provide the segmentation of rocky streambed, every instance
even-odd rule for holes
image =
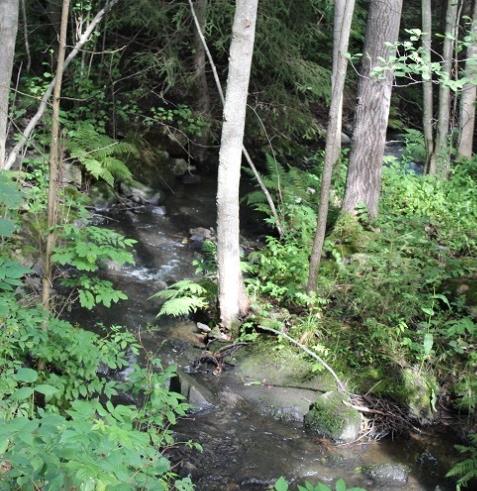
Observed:
[[[74,314],[77,321],[92,328],[95,323],[120,324],[139,333],[145,348],[160,356],[164,362],[178,365],[178,377],[173,382],[173,389],[184,393],[195,410],[179,423],[175,429],[178,441],[194,440],[202,445],[203,453],[180,447],[174,452],[178,473],[191,475],[199,490],[266,490],[281,475],[297,484],[306,480],[330,483],[342,477],[350,484],[363,486],[369,490],[403,489],[436,491],[455,488],[444,476],[449,467],[454,443],[451,435],[439,431],[375,443],[331,445],[323,436],[324,432],[305,432],[303,421],[312,404],[322,401],[316,416],[319,425],[325,414],[337,416],[327,428],[338,433],[339,441],[353,440],[360,422],[346,415],[334,414],[333,401],[336,393],[332,381],[324,376],[310,376],[308,364],[297,354],[271,341],[241,348],[228,357],[219,375],[213,363],[196,364],[204,350],[203,335],[194,322],[156,318],[159,306],[150,296],[175,281],[194,275],[192,264],[200,237],[191,237],[190,228],[210,229],[215,223],[215,181],[203,179],[179,184],[168,197],[146,205],[116,213],[106,210],[100,212],[106,226],[111,227],[136,240],[136,265],[106,272],[128,294],[128,299],[110,309],[97,310],[94,317],[84,312]]]

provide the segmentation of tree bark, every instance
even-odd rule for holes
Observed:
[[[398,38],[402,4],[402,0],[371,0],[368,14],[362,70],[358,88],[358,97],[345,196],[342,210],[353,213],[358,205],[366,205],[370,218],[377,217],[381,180],[381,174],[391,98],[393,77],[392,71],[388,70],[379,76],[373,76],[373,70],[394,54],[394,48],[389,47],[397,42]]]
[[[62,86],[62,81],[65,61],[66,41],[70,0],[63,0],[62,9],[56,73],[52,107],[51,138],[49,170],[48,211],[48,229],[44,259],[42,299],[42,304],[46,309],[50,309],[50,296],[52,281],[52,269],[51,258],[55,245],[56,239],[57,211],[58,189],[58,173],[60,157],[60,101]]]
[[[280,237],[282,237],[284,230],[272,197],[265,185],[248,151],[244,145],[243,148],[243,154],[261,190],[264,194],[275,221],[275,225]],[[196,26],[197,32],[199,35],[212,71],[216,87],[222,104],[225,105],[225,98],[218,72],[210,51],[201,28],[199,20],[196,14],[192,0],[188,0],[194,20]]]
[[[461,98],[459,121],[459,136],[458,155],[461,157],[471,158],[473,153],[473,143],[475,123],[475,108],[477,92],[476,82],[477,84],[477,0],[475,0],[470,36],[470,44],[467,49],[467,57],[465,67],[465,77],[470,81],[464,86]]]
[[[211,111],[210,97],[206,71],[206,55],[201,38],[200,33],[204,32],[206,23],[207,16],[208,0],[196,0],[195,5],[195,10],[200,28],[195,30],[194,44],[194,58],[195,80],[195,85],[198,92],[197,105],[198,110],[207,123],[197,141],[198,145],[196,156],[200,164],[204,163],[207,157],[207,148],[210,143],[210,137],[209,122]]]
[[[450,89],[445,83],[441,83],[439,90],[439,99],[438,122],[435,150],[435,155],[431,162],[429,169],[429,174],[434,175],[438,175],[443,178],[447,177],[449,169],[449,152],[448,145],[450,121],[450,112],[451,102]],[[452,68],[454,47],[456,36],[456,22],[458,10],[458,0],[448,0],[446,18],[445,37],[443,47],[443,56],[442,73],[443,77],[450,79]]]
[[[431,61],[432,33],[432,9],[431,0],[422,0],[422,36],[423,60],[425,65],[429,67],[428,73],[423,76],[423,131],[426,149],[426,169],[428,171],[435,164],[430,162],[434,157],[434,143],[433,120],[433,89],[432,72],[430,67]]]
[[[334,89],[338,75],[338,62],[342,48],[343,26],[343,22],[345,14],[346,4],[346,0],[335,0],[334,11],[333,49],[332,74],[332,96],[333,98]],[[335,138],[332,153],[333,151],[332,158],[333,162],[336,162],[340,155],[341,151],[341,140],[342,118],[342,113],[343,99],[341,93],[341,99],[338,114],[338,132]],[[346,41],[346,46],[348,46],[348,38]]]
[[[240,315],[246,313],[248,305],[240,267],[239,224],[239,193],[241,162],[248,92],[254,44],[258,0],[237,0],[233,25],[233,29],[229,60],[229,69],[227,83],[219,160],[217,202],[218,215],[217,230],[218,239],[217,244],[220,313],[222,325],[228,329],[232,329]]]
[[[0,3],[0,169],[5,168],[6,147],[9,109],[9,94],[14,61],[15,47],[18,25],[19,4],[17,0],[2,0]]]
[[[340,32],[338,48],[334,55],[338,58],[334,64],[336,72],[334,78],[326,142],[324,164],[321,182],[320,202],[317,220],[317,225],[311,254],[307,287],[308,294],[315,291],[325,236],[329,203],[329,199],[333,167],[339,155],[335,148],[340,148],[341,138],[341,119],[343,95],[345,84],[347,65],[346,53],[348,49],[349,39],[354,8],[355,0],[337,0],[335,6],[340,15],[335,15],[335,22],[340,23]]]

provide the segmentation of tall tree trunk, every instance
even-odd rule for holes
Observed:
[[[18,0],[1,0],[0,3],[0,169],[4,168],[5,164],[9,106],[9,97],[11,80],[13,68],[16,38],[18,27],[18,23],[19,5]]]
[[[332,82],[332,94],[334,93],[337,77],[339,76],[338,71],[338,66],[343,37],[343,24],[346,6],[346,0],[336,0],[334,7],[334,19],[333,42]],[[341,151],[342,110],[343,102],[342,93],[340,95],[341,99],[338,111],[338,131],[335,137],[332,153],[332,159],[334,163],[339,158]],[[345,42],[347,51],[349,35]]]
[[[321,184],[320,202],[315,235],[310,259],[309,274],[307,288],[308,294],[316,291],[316,286],[326,229],[330,191],[333,167],[339,155],[336,150],[337,144],[341,142],[341,119],[343,95],[347,68],[347,59],[345,55],[348,49],[349,39],[354,8],[355,0],[337,0],[335,4],[337,10],[334,21],[340,23],[340,33],[338,49],[334,54],[337,58],[334,64],[336,72],[334,78],[332,95],[327,133],[325,155]]]
[[[245,124],[247,99],[253,53],[258,0],[237,0],[236,4],[229,60],[229,67],[227,83],[219,160],[217,202],[218,212],[217,235],[217,244],[220,316],[224,327],[231,329],[241,314],[245,313],[248,307],[240,266],[239,227],[239,193],[241,162]]]
[[[431,165],[429,169],[429,174],[443,177],[447,176],[449,169],[449,151],[448,147],[450,119],[450,112],[451,102],[450,89],[445,83],[441,83],[439,90],[439,99],[438,122],[435,150],[435,156],[431,161]],[[445,37],[443,47],[443,56],[442,72],[443,76],[449,79],[451,78],[454,47],[456,36],[456,22],[458,10],[458,0],[448,0],[446,18]]]
[[[52,269],[51,258],[55,245],[56,239],[57,211],[58,189],[58,172],[60,157],[60,101],[65,58],[66,42],[70,0],[63,0],[61,19],[56,72],[52,109],[51,138],[49,170],[48,211],[48,229],[44,260],[42,300],[43,306],[48,310],[50,306],[50,295],[52,280]]]
[[[431,0],[422,0],[422,38],[423,58],[426,68],[429,67],[427,72],[423,77],[423,128],[426,150],[426,171],[435,165],[431,161],[434,157],[433,111],[433,90],[432,71],[430,66],[431,62],[432,32],[432,9]]]
[[[473,152],[473,143],[475,123],[475,108],[477,92],[476,82],[477,84],[477,0],[475,0],[470,37],[471,35],[470,44],[467,49],[467,58],[465,66],[465,77],[470,81],[464,86],[461,98],[459,121],[459,135],[458,156],[470,158]]]
[[[210,97],[206,71],[206,55],[201,38],[200,32],[204,32],[206,23],[208,3],[208,0],[196,0],[195,5],[195,11],[201,28],[195,30],[194,44],[194,51],[195,84],[198,92],[197,105],[198,110],[207,122],[207,126],[203,128],[202,133],[197,142],[198,146],[196,153],[196,157],[200,163],[206,162],[207,154],[207,148],[210,142],[209,120],[211,111]]]
[[[381,182],[381,174],[391,98],[393,77],[392,71],[388,70],[379,77],[372,75],[374,68],[380,66],[394,53],[394,49],[389,46],[396,43],[398,38],[402,4],[402,0],[371,0],[368,14],[362,70],[358,88],[358,97],[345,196],[342,210],[353,213],[358,205],[366,205],[370,217],[376,217],[378,212],[378,206]]]

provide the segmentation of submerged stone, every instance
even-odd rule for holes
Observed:
[[[390,487],[400,487],[406,485],[409,477],[410,470],[406,465],[390,463],[386,463],[384,464],[377,464],[364,469],[364,474],[377,485],[381,486],[385,486],[384,490]]]
[[[345,405],[346,396],[336,391],[331,391],[319,396],[310,409],[304,418],[304,427],[306,431],[315,436],[327,438],[337,442],[350,442],[357,439],[361,429],[362,417],[360,413],[355,409]]]

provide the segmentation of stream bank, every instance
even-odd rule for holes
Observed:
[[[247,365],[251,360],[246,351],[239,353],[220,376],[194,369],[193,361],[202,351],[194,323],[166,318],[156,319],[158,304],[147,299],[155,292],[176,281],[194,275],[192,261],[197,254],[189,239],[189,229],[196,227],[211,228],[215,222],[215,181],[203,178],[200,183],[178,184],[165,201],[165,207],[149,206],[117,213],[101,211],[105,226],[111,227],[136,240],[136,266],[106,272],[129,297],[110,309],[98,309],[93,315],[83,311],[74,313],[75,320],[93,329],[96,322],[123,325],[139,334],[146,349],[161,357],[164,362],[177,364],[183,372],[180,388],[196,406],[197,411],[180,422],[175,429],[178,441],[194,440],[204,446],[202,453],[181,448],[174,451],[177,468],[182,475],[191,475],[199,490],[256,490],[267,489],[281,474],[296,484],[305,480],[331,482],[341,477],[350,484],[363,486],[370,490],[400,489],[433,491],[454,489],[453,483],[444,478],[455,441],[452,436],[438,430],[429,435],[416,435],[363,445],[335,446],[306,434],[301,420],[303,413],[319,392],[329,390],[329,382],[324,381],[318,388],[313,380],[308,386],[292,387],[293,382],[269,379],[277,373],[265,352],[263,365]]]

